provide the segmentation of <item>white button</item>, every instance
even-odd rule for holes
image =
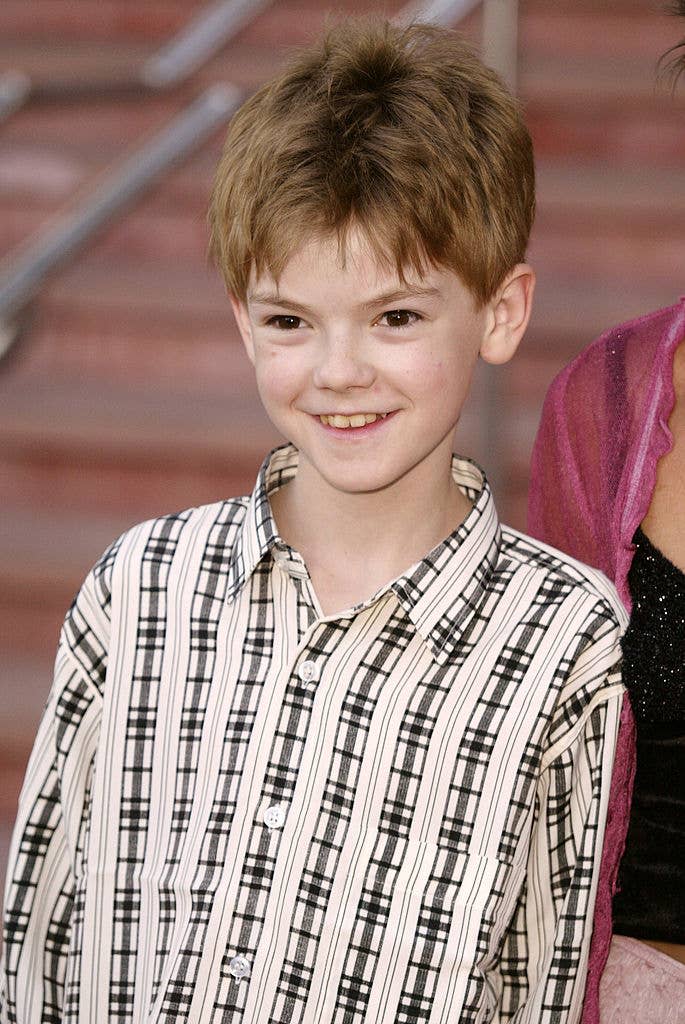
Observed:
[[[232,958],[230,962],[229,969],[232,976],[238,980],[249,977],[250,973],[250,965],[248,960],[242,955],[237,956]]]
[[[271,830],[280,828],[284,825],[286,816],[283,808],[279,805],[275,805],[268,808],[264,814],[264,824]]]
[[[318,680],[320,676],[320,671],[318,665],[312,661],[306,660],[299,665],[296,672],[301,680],[306,683],[314,682]]]
[[[283,571],[296,578],[305,579],[308,575],[304,565],[296,559],[291,557],[287,551],[278,548],[274,550],[273,558],[275,562]]]

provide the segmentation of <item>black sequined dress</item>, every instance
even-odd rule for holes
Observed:
[[[614,900],[614,932],[628,936],[685,944],[685,574],[654,547],[639,527],[634,538],[636,549],[628,577],[634,607],[624,639],[624,681],[629,691],[637,725],[637,772],[626,849],[619,873],[619,891]]]

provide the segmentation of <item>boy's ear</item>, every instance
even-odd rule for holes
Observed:
[[[245,302],[234,295],[229,293],[229,297],[236,322],[240,333],[249,359],[254,365],[254,344],[252,332],[252,328],[248,312]]]
[[[515,266],[506,277],[496,294],[487,304],[489,313],[486,331],[480,349],[480,355],[487,362],[493,364],[502,364],[510,360],[515,353],[526,329],[532,309],[532,301],[535,283],[535,273],[527,263],[520,263]]]

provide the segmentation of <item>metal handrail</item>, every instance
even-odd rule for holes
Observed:
[[[90,96],[123,96],[170,89],[185,81],[225,45],[241,29],[273,2],[273,0],[220,0],[206,6],[173,38],[145,60],[126,77],[86,77],[65,81],[55,78],[46,82],[35,82],[21,71],[8,71],[0,76],[0,122],[31,99],[49,99],[54,97],[80,99]]]
[[[5,259],[6,271],[0,270],[0,358],[16,340],[18,326],[15,319],[53,268],[66,257],[75,255],[88,239],[125,205],[142,193],[158,176],[191,151],[220,125],[228,121],[244,96],[234,85],[218,83],[209,88],[185,110],[145,144],[106,175],[77,210],[63,213],[47,228]]]
[[[25,103],[31,91],[31,83],[28,76],[18,71],[9,71],[0,76],[0,122]]]
[[[413,0],[403,7],[396,17],[396,20],[404,22],[417,21],[446,26],[453,26],[465,17],[480,4],[483,0]]]
[[[140,80],[143,85],[156,89],[168,88],[186,79],[224,46],[228,40],[265,8],[271,4],[273,0],[221,0],[204,9],[170,42],[155,54],[146,60],[140,72]]]

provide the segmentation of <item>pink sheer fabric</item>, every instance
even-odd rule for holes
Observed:
[[[528,530],[534,536],[603,571],[613,581],[628,611],[631,605],[627,576],[634,552],[632,537],[648,510],[655,485],[657,461],[673,446],[668,420],[674,404],[673,359],[676,348],[685,337],[685,296],[674,306],[654,312],[606,332],[557,375],[547,395],[532,458]],[[599,984],[611,943],[611,904],[627,830],[634,772],[634,721],[626,698],[619,732],[597,896],[583,1019],[583,1024],[599,1024]]]
[[[603,1009],[602,1024],[682,1024],[685,1005],[685,965],[639,941],[623,936],[615,936],[601,983],[601,1000]]]

